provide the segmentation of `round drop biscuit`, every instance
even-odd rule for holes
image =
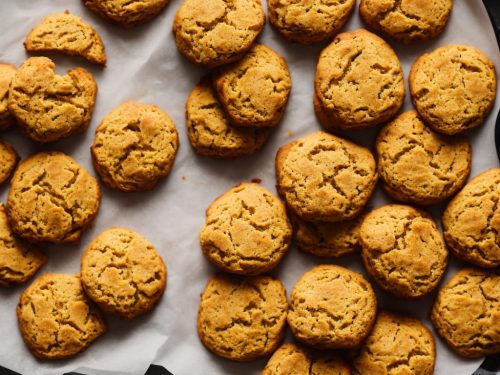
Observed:
[[[130,320],[153,309],[162,296],[165,290],[167,273],[163,260],[151,243],[137,232],[124,228],[109,228],[96,237],[88,247],[81,259],[81,278],[84,289],[87,294],[102,310]]]
[[[178,135],[175,125],[167,114],[154,105],[126,101],[106,115],[96,130],[95,139],[91,149],[95,169],[107,186],[124,191],[142,191],[151,189],[171,171],[178,148]]]
[[[86,349],[93,341],[106,332],[107,328],[105,321],[99,311],[91,305],[82,288],[79,275],[51,274],[44,274],[33,282],[21,295],[17,309],[19,327],[23,338],[30,351],[37,357],[41,359],[58,359],[71,357]]]
[[[369,150],[348,141],[325,132],[319,131],[298,139],[280,148],[276,156],[276,171],[278,192],[284,197],[289,208],[303,220],[332,222],[352,219],[360,213],[370,197],[376,185],[377,176],[375,159]]]
[[[10,84],[16,73],[16,69],[14,66],[7,64],[0,64],[0,131],[4,131],[10,128],[15,122],[14,118],[11,113],[8,107],[9,89]]]
[[[232,275],[221,274],[213,276],[209,281],[201,297],[198,314],[198,334],[203,344],[216,355],[236,361],[249,361],[272,354],[284,337],[287,311],[286,292],[281,282],[268,276],[258,276],[244,278]]]
[[[16,170],[12,179],[7,201],[7,212],[10,224],[14,232],[21,237],[34,242],[75,243],[79,241],[82,232],[90,225],[98,210],[101,196],[99,186],[96,180],[72,158],[60,152],[40,152],[22,161]]]
[[[500,209],[498,204],[500,199],[500,168],[495,168],[478,175],[467,184],[450,202],[443,213],[442,220],[445,240],[453,254],[462,259],[481,267],[492,268],[500,266]]]
[[[160,13],[163,9],[168,4],[168,0],[142,0],[138,1],[134,0],[82,0],[85,6],[97,14],[107,19],[117,23],[124,27],[132,27],[150,20]]]
[[[207,67],[213,67],[238,60],[248,51],[263,28],[265,23],[265,16],[261,0],[207,0],[203,1],[193,0],[184,0],[174,18],[173,30],[177,47],[188,59],[197,64]]]
[[[219,68],[214,74],[213,79],[215,89],[222,105],[231,123],[236,126],[249,127],[274,127],[279,123],[284,113],[291,89],[291,77],[285,60],[270,48],[261,44],[255,44],[245,56],[244,58],[233,64]]]
[[[439,48],[431,52],[421,55],[412,66],[409,76],[409,84],[413,104],[425,123],[440,133],[450,135],[459,134],[481,125],[493,106],[496,95],[496,74],[494,65],[481,51],[473,47],[462,45],[447,45]]]
[[[468,358],[478,358],[488,355],[500,353],[500,276],[498,272],[490,272],[483,270],[471,268],[465,268],[455,274],[447,284],[440,290],[433,306],[430,318],[439,334],[454,351],[461,356]]]
[[[297,1],[289,0],[267,0],[269,21],[287,40],[304,44],[310,44],[319,42],[330,39],[344,26],[355,6],[356,0],[336,0],[332,1],[314,0],[301,0]]]
[[[8,180],[15,168],[19,160],[19,156],[13,147],[8,143],[0,138],[0,186]]]
[[[376,142],[378,173],[384,183],[383,188],[394,199],[405,202],[411,202],[422,205],[435,204],[455,194],[465,183],[470,172],[472,152],[470,144],[467,140],[458,138],[448,138],[432,131],[421,120],[416,111],[409,111],[402,114],[394,120],[383,127],[378,136]]]
[[[347,32],[338,35],[321,53],[317,65],[315,79],[316,112],[323,126],[330,129],[349,129],[373,126],[384,122],[392,118],[402,106],[405,94],[403,75],[401,65],[393,49],[381,38],[363,29]]]
[[[295,338],[308,345],[321,349],[329,349],[352,348],[358,346],[370,332],[376,317],[377,305],[376,296],[370,284],[362,275],[339,266],[333,265],[319,265],[306,272],[293,287],[291,296],[287,321]]]
[[[211,262],[226,272],[249,275],[256,275],[270,270],[276,266],[288,250],[291,242],[292,230],[283,203],[266,189],[254,183],[242,183],[228,191],[214,201],[206,211],[206,222],[200,232],[200,244],[203,252]]]
[[[367,271],[381,288],[394,295],[404,298],[419,298],[433,290],[438,284],[446,269],[448,256],[448,252],[444,241],[433,219],[428,215],[409,206],[390,204],[381,207],[373,211],[366,216],[360,228],[360,240],[362,248],[362,258]]]

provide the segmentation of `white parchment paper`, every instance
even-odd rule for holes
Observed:
[[[85,352],[72,359],[52,362],[38,361],[27,350],[18,331],[15,309],[20,294],[25,286],[0,290],[0,364],[24,374],[61,374],[67,371],[77,371],[89,374],[144,374],[150,363],[162,364],[176,375],[258,374],[265,365],[266,360],[243,364],[220,359],[207,351],[197,339],[196,318],[199,297],[209,276],[216,271],[202,255],[198,242],[198,232],[204,221],[204,211],[214,198],[244,179],[261,178],[263,186],[275,192],[274,157],[278,147],[299,137],[319,129],[312,107],[313,80],[318,54],[325,45],[303,46],[287,43],[267,24],[259,40],[284,56],[289,65],[293,82],[293,89],[284,119],[263,149],[255,155],[231,161],[217,160],[196,156],[189,144],[185,128],[184,105],[189,92],[205,71],[188,62],[177,51],[171,30],[173,17],[182,0],[173,0],[159,17],[144,25],[127,30],[106,22],[89,11],[78,0],[0,0],[0,61],[18,66],[27,58],[22,43],[29,30],[46,15],[67,9],[83,18],[97,29],[104,41],[108,58],[107,68],[102,69],[77,58],[53,54],[59,74],[75,66],[83,66],[95,75],[99,88],[95,110],[89,130],[84,134],[43,147],[66,152],[93,173],[89,148],[93,140],[94,130],[105,114],[127,99],[156,104],[168,112],[176,124],[180,135],[180,148],[172,173],[153,191],[146,193],[122,193],[104,188],[101,208],[92,228],[84,234],[80,245],[46,247],[50,259],[41,272],[78,273],[81,254],[92,239],[109,226],[125,226],[135,229],[147,237],[163,256],[168,268],[168,284],[163,299],[152,313],[131,322],[109,317],[109,332],[99,339]],[[480,0],[456,0],[449,24],[443,35],[432,41],[407,47],[389,40],[402,62],[406,78],[413,61],[421,54],[444,44],[456,43],[469,44],[480,48],[500,68],[500,55],[489,20]],[[470,134],[473,150],[473,166],[471,176],[499,165],[494,146],[494,123],[500,100],[484,126]],[[325,261],[298,252],[295,245],[273,273],[285,283],[288,293],[301,274],[315,265]],[[482,362],[459,359],[435,334],[437,346],[436,374],[471,374]],[[411,314],[423,320],[431,328],[427,318],[435,293],[419,301],[400,301],[377,289],[381,307]],[[25,139],[16,129],[0,136],[12,142],[23,158],[42,148]],[[372,148],[377,130],[355,132],[349,137]],[[355,270],[363,272],[358,254],[336,262]],[[375,207],[389,201],[379,188],[374,195],[370,204]],[[344,31],[361,27],[357,9]],[[446,280],[462,265],[453,259],[446,275]],[[4,185],[0,189],[0,201],[5,202],[8,187]],[[408,94],[404,110],[412,108]],[[442,209],[441,205],[433,211],[438,216]]]

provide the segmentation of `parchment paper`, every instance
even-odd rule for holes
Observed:
[[[0,0],[0,61],[18,66],[27,58],[22,43],[29,30],[46,15],[67,9],[83,18],[97,29],[104,41],[108,58],[107,68],[101,69],[78,58],[50,55],[56,62],[59,74],[75,66],[84,66],[95,75],[99,88],[95,110],[89,130],[84,134],[43,147],[67,152],[93,173],[89,148],[93,140],[94,130],[105,114],[127,99],[156,104],[167,111],[177,125],[181,145],[172,173],[152,192],[124,194],[104,187],[101,209],[91,229],[84,234],[80,245],[46,247],[50,259],[41,272],[78,273],[80,257],[87,245],[96,235],[110,226],[125,226],[135,229],[147,237],[163,256],[168,268],[168,280],[166,292],[161,302],[152,313],[131,322],[109,317],[109,332],[99,339],[85,352],[72,359],[52,362],[37,361],[27,350],[18,331],[15,309],[20,294],[25,286],[0,290],[0,364],[24,374],[61,374],[70,370],[90,374],[144,374],[150,363],[162,364],[176,375],[257,374],[264,367],[266,359],[250,363],[233,363],[210,354],[199,342],[196,331],[196,319],[199,297],[209,276],[216,271],[203,256],[199,248],[197,235],[204,221],[204,211],[214,198],[244,179],[261,178],[263,186],[275,192],[274,157],[278,147],[299,137],[320,129],[312,108],[313,78],[319,52],[325,45],[301,46],[286,42],[267,24],[260,40],[284,56],[289,65],[293,82],[293,89],[285,116],[265,147],[256,155],[231,161],[216,160],[196,156],[189,144],[185,128],[184,106],[187,95],[205,71],[188,62],[177,51],[171,30],[173,17],[182,0],[173,0],[159,17],[142,26],[127,30],[109,23],[89,11],[78,0]],[[412,63],[421,53],[449,43],[469,44],[481,48],[500,68],[500,55],[489,20],[480,0],[457,0],[445,33],[434,41],[408,46],[389,40],[401,60],[406,78]],[[490,167],[499,167],[494,145],[494,123],[500,100],[484,126],[470,134],[474,155],[471,177]],[[273,273],[285,283],[288,294],[300,275],[313,266],[324,261],[301,253],[294,246]],[[436,374],[471,374],[482,362],[459,359],[436,336],[437,348]],[[415,302],[400,301],[376,289],[381,307],[411,314],[430,324],[426,317],[436,293]],[[0,136],[12,142],[23,159],[40,148],[14,130]],[[377,130],[355,132],[350,137],[372,148]],[[336,262],[355,270],[363,271],[358,254]],[[376,207],[388,201],[387,197],[378,189],[369,205]],[[361,27],[357,9],[344,31]],[[453,259],[446,275],[447,280],[461,265]],[[4,185],[0,189],[0,200],[5,202],[8,187]],[[407,94],[404,110],[412,108]],[[442,206],[433,212],[440,214]],[[288,332],[286,341],[292,340]]]

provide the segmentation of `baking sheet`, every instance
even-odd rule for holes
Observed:
[[[196,317],[199,297],[209,276],[217,270],[203,257],[199,247],[197,234],[204,221],[204,211],[214,198],[241,181],[260,177],[263,186],[275,192],[274,157],[279,146],[319,129],[312,107],[313,79],[318,55],[324,45],[300,46],[286,42],[267,24],[259,40],[284,56],[289,65],[293,82],[293,89],[284,119],[263,149],[255,155],[231,161],[217,160],[196,156],[188,142],[184,118],[184,106],[187,95],[205,71],[188,62],[177,51],[171,30],[172,20],[182,0],[173,0],[159,17],[144,25],[128,30],[108,23],[85,8],[81,1],[53,0],[1,0],[0,5],[0,62],[18,65],[27,58],[21,43],[31,28],[46,15],[67,10],[82,17],[96,28],[105,43],[108,60],[107,68],[101,69],[80,59],[49,54],[56,62],[59,74],[75,66],[83,66],[95,75],[99,88],[96,107],[89,130],[84,134],[40,148],[26,139],[16,130],[0,135],[13,143],[23,158],[40,149],[53,149],[67,152],[93,173],[89,148],[93,140],[94,130],[105,114],[127,99],[156,104],[168,112],[176,124],[180,135],[180,148],[172,173],[154,191],[146,193],[121,193],[104,187],[101,209],[92,227],[84,234],[80,245],[47,246],[49,261],[41,272],[78,273],[81,254],[92,239],[108,226],[125,226],[135,229],[147,237],[161,253],[168,267],[167,292],[153,313],[129,322],[109,317],[109,332],[99,339],[86,351],[73,359],[51,362],[38,361],[27,350],[18,331],[15,310],[19,295],[25,286],[0,290],[0,364],[24,374],[60,374],[71,371],[93,374],[144,374],[150,363],[163,365],[176,375],[189,374],[259,374],[267,359],[245,364],[229,362],[212,355],[199,342],[196,331]],[[500,54],[485,10],[480,0],[458,0],[455,4],[449,24],[443,35],[432,41],[407,47],[389,40],[401,60],[406,78],[413,61],[422,53],[442,45],[453,43],[469,44],[480,48],[500,68]],[[499,166],[494,146],[494,123],[500,100],[482,128],[470,134],[473,150],[472,177],[488,168]],[[325,261],[300,253],[294,245],[273,274],[285,283],[288,293],[301,274],[315,265]],[[453,354],[436,335],[437,351],[436,374],[471,374],[482,362],[461,359]],[[423,320],[431,327],[426,317],[436,293],[418,301],[400,301],[376,288],[381,307],[409,313]],[[351,138],[372,148],[377,130],[364,130],[348,134]],[[358,271],[363,271],[358,254],[336,262]],[[389,201],[379,188],[369,204],[374,207]],[[344,31],[361,27],[357,9]],[[459,262],[453,259],[446,275],[446,280],[460,267]],[[0,201],[5,202],[8,187],[1,186]],[[407,94],[404,110],[412,108]],[[437,215],[443,210],[441,206],[432,211]],[[288,332],[286,341],[292,340]]]

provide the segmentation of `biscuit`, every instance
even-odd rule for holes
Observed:
[[[377,176],[375,159],[369,150],[363,147],[325,132],[319,131],[298,139],[280,148],[276,156],[276,165],[277,187],[279,192],[285,199],[288,206],[297,216],[306,221],[322,221],[331,222],[348,220],[353,218],[359,214],[369,199],[376,185]]]
[[[345,24],[354,8],[356,1],[352,0],[327,2],[319,0],[308,1],[276,0],[267,0],[269,21],[278,31],[284,38],[292,42],[307,44],[317,43],[326,40],[331,39]]]
[[[341,357],[331,352],[312,351],[292,343],[288,343],[282,345],[272,356],[267,363],[261,375],[351,375],[350,367],[343,361]]]
[[[164,293],[167,273],[164,263],[160,255],[149,241],[138,233],[129,229],[116,227],[107,229],[96,237],[87,248],[81,259],[81,278],[83,287],[86,293],[103,311],[114,314],[130,320],[153,309]]]
[[[0,64],[0,131],[4,131],[10,128],[15,122],[14,118],[11,114],[8,107],[9,87],[12,80],[16,73],[16,69],[14,66],[7,64]]]
[[[500,209],[498,205],[500,198],[500,168],[487,170],[473,179],[450,201],[443,214],[442,221],[445,240],[452,253],[461,259],[481,267],[492,268],[500,266],[500,244],[499,240],[500,226]]]
[[[496,95],[496,73],[494,64],[479,50],[473,47],[462,45],[447,45],[439,48],[431,52],[421,55],[412,66],[409,76],[409,85],[413,104],[425,123],[439,133],[450,135],[463,133],[482,124],[493,106]]]
[[[361,19],[371,28],[384,33],[403,43],[411,43],[417,41],[422,41],[432,39],[441,33],[444,29],[447,23],[453,4],[453,0],[441,0],[427,1],[411,0],[401,1],[391,0],[387,1],[373,0],[361,0],[359,8]]]
[[[28,137],[37,142],[42,143],[52,142],[85,130],[88,126],[91,119],[97,92],[97,86],[93,77],[87,70],[78,67],[69,71],[67,75],[61,76],[54,73],[55,65],[50,59],[44,57],[30,57],[19,68],[11,83],[9,93],[9,110]]]
[[[369,213],[364,219],[360,229],[360,238],[363,262],[367,271],[381,288],[392,294],[402,298],[419,298],[433,290],[438,284],[446,269],[448,254],[444,240],[433,219],[427,214],[409,206],[390,204],[381,207]]]
[[[1,139],[0,140],[0,185],[6,182],[11,175],[15,168],[19,160],[19,156],[13,147],[7,142]]]
[[[318,62],[314,81],[315,87],[315,93],[324,112],[323,116],[327,121],[322,125],[332,129],[349,129],[373,126],[389,120],[397,113],[402,106],[405,94],[403,75],[401,65],[393,49],[381,38],[363,29],[341,33],[321,52]]]
[[[20,331],[25,342],[32,354],[41,359],[58,359],[71,357],[86,349],[93,341],[106,332],[107,328],[105,321],[99,311],[91,305],[82,288],[79,275],[53,274],[45,274],[33,282],[21,295],[17,309],[17,314]]]
[[[206,212],[206,221],[199,234],[201,248],[203,252],[211,262],[223,270],[228,272],[247,275],[255,275],[271,270],[277,265],[288,250],[291,242],[292,230],[283,203],[266,189],[255,183],[241,183],[223,194],[210,205]]]
[[[254,153],[262,147],[267,140],[270,134],[270,128],[251,128],[235,127],[231,124],[220,103],[212,87],[210,77],[204,77],[194,88],[187,99],[186,106],[186,119],[189,139],[192,146],[196,153],[200,155],[209,156],[220,158],[232,158],[244,155],[249,155]]]
[[[424,205],[435,204],[455,194],[465,183],[470,172],[472,152],[471,145],[466,139],[454,138],[448,138],[434,132],[422,122],[416,111],[409,111],[402,114],[394,120],[383,127],[378,136],[376,142],[378,173],[383,182],[383,188],[390,196],[396,200]]]
[[[389,375],[404,374],[433,375],[436,356],[434,339],[430,331],[417,319],[382,310],[378,315],[374,328],[352,362],[354,374],[362,375],[379,374],[385,374]]]
[[[37,26],[35,26],[27,36],[24,44],[25,50],[32,52],[61,52],[70,55],[76,55],[81,56],[93,63],[101,65],[106,65],[106,57],[103,43],[96,30],[77,16],[72,15],[67,11],[64,13],[52,14],[43,19]]]
[[[168,0],[89,0],[82,0],[85,6],[86,6],[95,13],[126,28],[132,27],[150,20],[156,16],[165,8],[168,3]]]
[[[219,274],[210,278],[200,300],[197,328],[200,339],[205,346],[216,355],[236,361],[248,361],[271,354],[278,346],[284,337],[287,309],[286,292],[283,285],[280,281],[268,276],[243,277],[231,275]]]
[[[328,349],[351,348],[358,346],[370,332],[376,317],[377,305],[376,296],[370,284],[362,275],[339,266],[333,265],[318,265],[305,273],[294,286],[291,295],[287,320],[290,328],[295,338],[308,345],[321,349]]]
[[[150,190],[163,178],[168,175],[173,165],[179,144],[177,131],[175,125],[166,113],[154,105],[126,101],[106,115],[96,130],[94,143],[91,148],[94,166],[104,183],[109,187],[128,192]]]
[[[29,279],[45,264],[47,257],[42,251],[37,248],[17,239],[13,234],[8,223],[4,205],[0,203],[0,286],[9,286],[26,282]]]
[[[439,292],[432,309],[431,320],[439,334],[450,347],[458,354],[467,358],[479,358],[487,355],[500,353],[500,275],[496,272],[490,272],[483,270],[471,268],[465,268],[454,275],[451,279]]]
[[[22,238],[35,242],[68,243],[75,243],[79,242],[81,234],[91,223],[98,211],[101,195],[99,186],[95,178],[93,177],[71,157],[60,152],[40,152],[22,161],[16,170],[12,179],[6,205],[9,222],[14,232]]]
[[[207,67],[213,67],[239,60],[251,48],[255,40],[262,30],[266,21],[261,0],[207,0],[203,1],[193,0],[184,0],[177,12],[174,19],[173,28],[176,43],[179,51],[194,63]]]
[[[279,123],[284,113],[291,89],[291,77],[285,60],[270,48],[261,44],[255,44],[245,56],[245,57],[236,63],[219,68],[213,75],[214,86],[223,107],[231,123],[237,126],[262,127],[274,127]]]

